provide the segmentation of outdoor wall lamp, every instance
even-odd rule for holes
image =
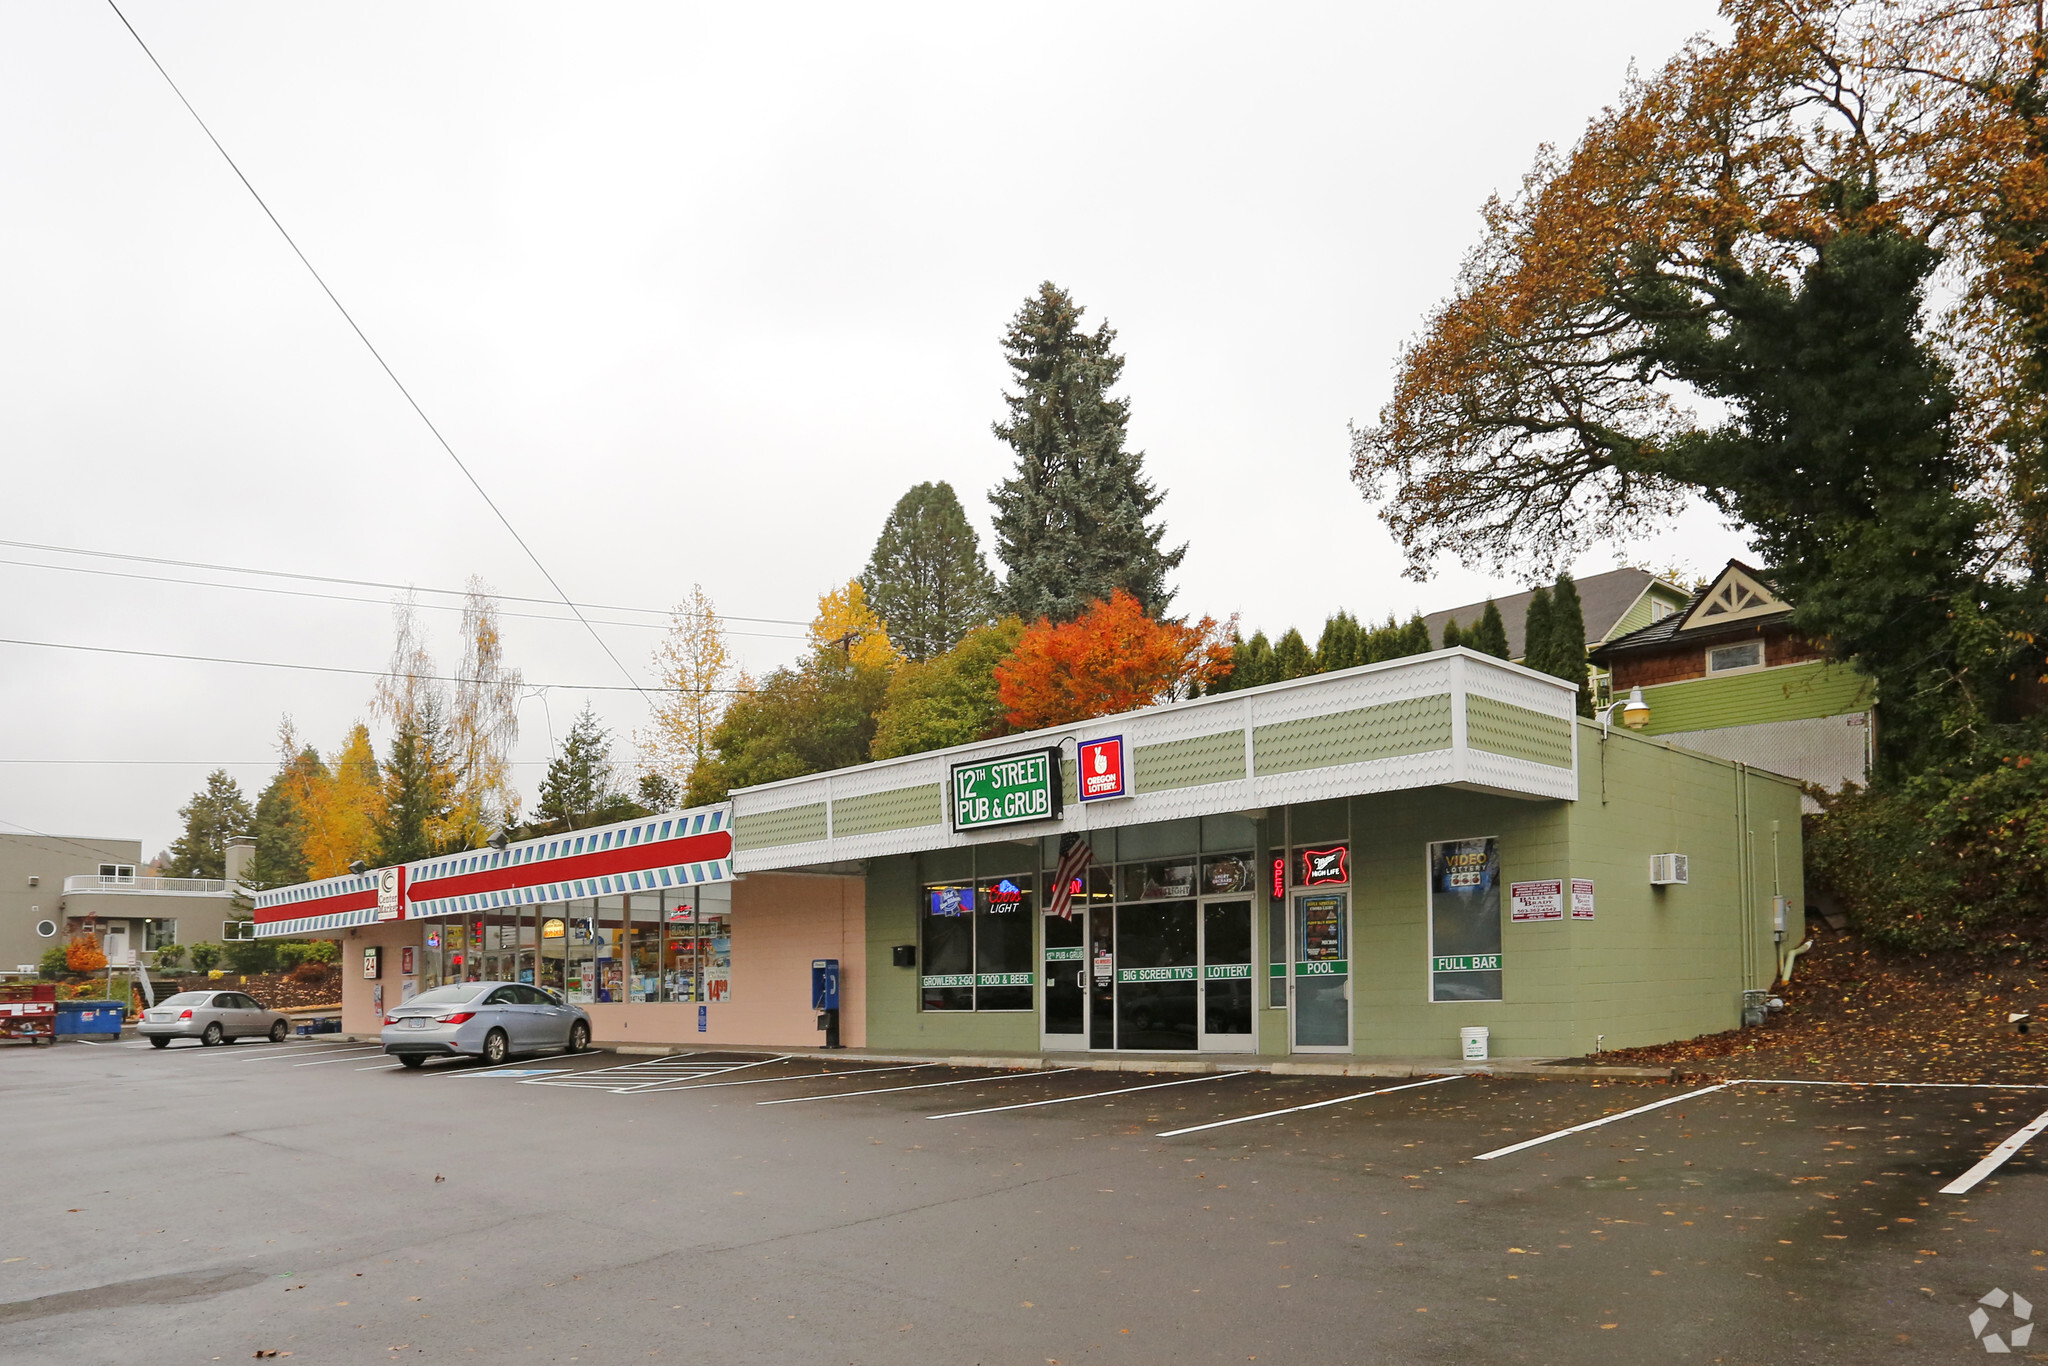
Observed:
[[[1640,686],[1632,688],[1626,699],[1618,700],[1599,710],[1596,714],[1601,724],[1603,740],[1609,732],[1613,713],[1620,708],[1624,725],[1632,730],[1641,730],[1647,725],[1651,713]]]
[[[509,840],[506,834],[501,831],[488,838],[487,844],[495,850],[502,851],[508,846]]]
[[[367,865],[362,859],[358,859],[351,862],[348,866],[349,872],[356,875],[361,875],[367,871]]]

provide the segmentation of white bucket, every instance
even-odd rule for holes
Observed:
[[[1465,1027],[1460,1030],[1463,1061],[1486,1061],[1489,1055],[1489,1029],[1485,1027]]]

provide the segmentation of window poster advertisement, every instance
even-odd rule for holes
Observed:
[[[1327,894],[1299,898],[1302,921],[1302,958],[1304,962],[1324,962],[1340,960],[1343,956],[1342,941],[1342,921],[1345,897]]]
[[[1512,883],[1510,888],[1511,922],[1561,921],[1564,917],[1564,884],[1560,879]]]
[[[1591,921],[1595,919],[1595,899],[1594,882],[1590,879],[1573,879],[1571,883],[1571,919]]]
[[[415,972],[414,946],[401,946],[401,976],[413,976]]]
[[[1431,1001],[1497,1001],[1502,999],[1501,953],[1503,936],[1497,839],[1490,837],[1431,843],[1428,848]]]

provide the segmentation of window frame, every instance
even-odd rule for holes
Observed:
[[[1704,668],[1707,676],[1714,677],[1753,671],[1768,667],[1768,653],[1765,640],[1759,639],[1706,647],[1704,654]],[[1716,654],[1732,650],[1745,649],[1754,647],[1756,662],[1727,667],[1717,668],[1714,663]]]

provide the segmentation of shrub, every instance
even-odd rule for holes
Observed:
[[[2008,753],[1879,789],[1850,788],[1827,801],[1824,813],[1808,821],[1806,845],[1811,881],[1835,894],[1862,932],[1890,947],[1916,952],[2026,950],[2048,939],[2043,913],[2048,906],[2048,753]]]
[[[242,974],[260,974],[276,971],[279,944],[272,940],[235,940],[224,945],[224,959],[230,970]]]
[[[104,988],[102,983],[88,981],[75,984],[67,988],[69,997],[74,1000],[103,999],[102,994]]]
[[[56,980],[69,974],[69,968],[66,960],[68,949],[66,944],[53,944],[42,953],[39,964],[39,976],[46,980]]]
[[[275,959],[279,969],[288,973],[305,961],[309,945],[303,941],[284,941],[275,944]]]
[[[307,945],[306,961],[332,965],[339,961],[340,953],[339,942],[332,940],[309,941]]]
[[[217,968],[208,971],[207,976],[209,980],[216,981],[222,980],[228,975],[226,971]]]
[[[79,934],[72,938],[66,948],[65,957],[66,966],[71,972],[89,974],[105,969],[108,963],[96,937],[89,934]]]
[[[190,946],[189,955],[193,971],[199,973],[209,973],[221,960],[221,945],[200,941]]]
[[[153,967],[165,970],[175,970],[183,960],[186,951],[184,945],[170,944],[155,950]]]
[[[324,964],[309,961],[300,963],[286,974],[289,981],[303,985],[321,985],[333,975],[333,969]]]

